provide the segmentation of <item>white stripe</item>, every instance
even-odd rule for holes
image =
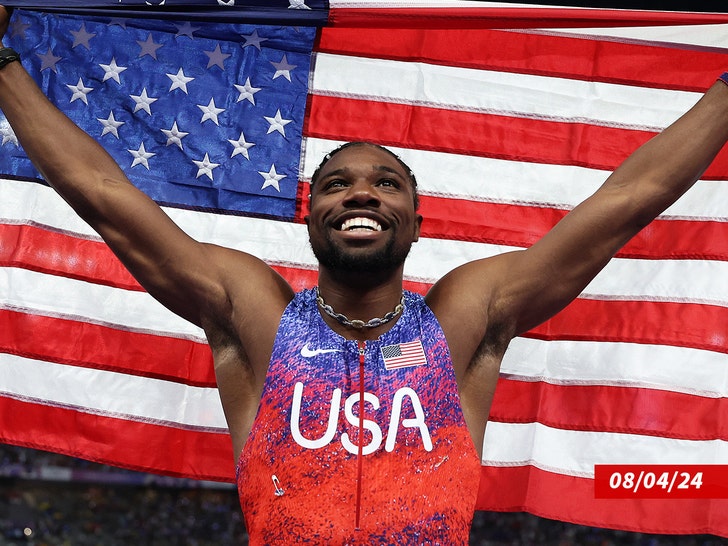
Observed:
[[[567,384],[572,380],[587,384],[621,385],[664,389],[710,397],[728,396],[728,357],[721,353],[669,346],[622,343],[555,341],[548,342],[526,338],[515,338],[504,357],[501,373],[527,380],[542,380],[558,384]],[[168,311],[146,293],[122,290],[61,277],[14,268],[0,268],[0,307],[28,310],[36,314],[62,317],[120,327],[126,330],[151,332],[189,338],[205,344],[204,334],[199,329]]]
[[[491,466],[513,466],[532,465],[545,470],[568,475],[593,478],[595,464],[711,464],[724,463],[728,458],[728,442],[719,440],[699,441],[681,440],[639,435],[598,432],[570,431],[552,428],[538,423],[512,424],[489,422],[485,434],[483,464]]]
[[[562,385],[605,385],[659,389],[711,398],[728,397],[728,354],[682,347],[630,343],[571,341],[547,341],[518,337],[511,342],[502,362],[501,375],[508,378],[529,381],[544,381],[548,383]]]
[[[563,29],[539,29],[547,32],[560,35],[567,35],[589,39],[598,39],[603,38],[640,43],[650,44],[661,43],[694,46],[722,49],[728,49],[728,24],[701,24],[699,25],[685,25],[642,27],[585,28]]]
[[[585,289],[582,297],[598,299],[624,299],[708,303],[728,307],[728,262],[704,260],[697,261],[685,260],[643,260],[614,258]],[[512,249],[508,247],[477,243],[422,238],[414,245],[405,267],[405,274],[408,278],[428,282],[434,282],[456,267],[474,260],[493,256]]]
[[[8,307],[35,308],[47,314],[77,315],[88,318],[93,322],[120,324],[129,329],[156,330],[201,338],[201,331],[165,310],[147,294],[117,289],[15,268],[2,268],[0,278],[0,304]],[[600,299],[626,299],[707,303],[724,306],[728,305],[728,262],[705,260],[641,260],[616,258],[612,260],[602,272],[589,284],[582,297]],[[246,241],[235,246],[268,260],[308,268],[316,268],[316,262],[308,246],[305,226],[285,223],[285,233],[279,240],[270,235],[281,223],[220,216],[223,221],[233,219],[238,226],[245,225],[245,230],[226,231],[223,227],[216,231],[223,237],[230,234],[246,233]],[[473,260],[496,255],[514,248],[486,244],[423,238],[414,245],[405,267],[407,279],[433,283],[456,267]],[[189,223],[190,232],[204,224],[207,215],[180,211],[184,218],[190,220],[199,215],[200,221]]]
[[[640,260],[619,258],[612,259],[599,275],[586,287],[582,296],[595,299],[632,298],[639,300],[660,300],[697,303],[707,303],[724,306],[728,306],[728,262],[705,260]]]
[[[207,343],[202,330],[166,309],[146,292],[125,290],[86,282],[64,277],[40,273],[18,268],[0,268],[0,308],[15,309],[45,316],[60,317],[92,323],[118,327],[125,330],[188,338],[201,343]]]
[[[0,307],[118,327],[130,331],[153,332],[205,342],[205,338],[201,330],[167,310],[146,293],[124,290],[18,268],[0,268]],[[614,260],[625,266],[617,278],[603,273],[599,276],[604,282],[593,281],[594,286],[601,288],[613,288],[619,292],[618,298],[627,298],[624,293],[633,292],[629,298],[636,300],[650,299],[693,301],[701,298],[714,304],[727,305],[728,263],[722,262],[699,263],[684,261],[665,262],[667,269],[674,269],[673,276],[667,275],[664,286],[653,282],[664,275],[655,261]],[[417,247],[419,252],[410,262],[409,268],[420,275],[427,265],[433,270],[432,262],[447,266],[451,257],[444,257],[444,244],[430,248],[426,245]],[[642,280],[642,286],[630,282],[635,274]],[[628,265],[645,265],[644,270],[637,273],[635,268]],[[679,283],[680,279],[691,279],[691,282]],[[709,281],[712,276],[716,280],[713,285]],[[438,260],[430,259],[437,254]],[[666,287],[673,292],[665,292]]]
[[[508,115],[565,122],[584,123],[617,127],[657,130],[664,128],[695,104],[702,94],[697,93],[649,88],[524,74],[365,58],[319,53],[316,57],[311,93],[427,106],[431,107]]]
[[[584,291],[584,297],[605,298],[625,298],[704,303],[728,305],[728,262],[705,260],[642,260],[618,258],[612,260]],[[272,263],[315,269],[316,261],[309,247],[305,225],[232,216],[216,215],[178,209],[166,210],[180,226],[194,238],[245,251]],[[409,279],[425,282],[434,282],[456,267],[473,260],[492,256],[515,249],[511,247],[469,242],[422,238],[413,248],[405,267],[405,273]],[[21,199],[15,210],[5,204],[0,202],[0,218],[9,216],[12,221],[23,221],[38,211],[37,207],[24,207]],[[17,185],[40,189],[40,194],[53,191],[35,184],[7,183],[3,184],[3,194],[15,201],[13,192]],[[59,229],[66,229],[61,222],[41,213],[42,220]],[[59,200],[55,194],[49,193],[44,199]],[[137,319],[133,319],[128,326],[133,327]],[[31,194],[31,202],[39,202]],[[168,331],[179,331],[177,326]],[[50,301],[58,299],[51,296]]]
[[[0,353],[0,393],[21,399],[39,400],[48,405],[77,408],[82,411],[101,415],[189,427],[227,429],[217,389],[187,386],[179,383],[141,377],[125,374],[33,360]]]
[[[266,257],[272,263],[292,263],[313,265],[315,261],[307,242],[308,238],[301,226],[290,223],[191,211],[179,209],[162,208],[184,231],[197,240],[212,243],[248,252],[259,257]],[[98,234],[75,213],[65,201],[51,188],[35,183],[0,179],[0,222],[24,224],[32,223],[89,238],[100,240]]]
[[[400,156],[416,175],[419,192],[423,195],[488,202],[548,206],[567,210],[573,208],[596,191],[609,175],[608,171],[579,167],[512,161],[393,147],[388,148]],[[716,221],[728,221],[728,212],[722,203],[728,202],[728,181],[700,181],[660,216],[664,218],[706,219]],[[342,141],[308,138],[306,142],[302,177],[308,181],[326,153],[340,145]]]

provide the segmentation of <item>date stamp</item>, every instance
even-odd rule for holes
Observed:
[[[723,499],[728,498],[728,465],[674,465],[645,464],[641,465],[595,465],[595,498],[633,499],[685,499],[706,498]]]

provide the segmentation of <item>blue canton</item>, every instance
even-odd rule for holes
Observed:
[[[222,23],[52,15],[16,10],[6,43],[20,52],[23,62],[47,95],[82,128],[106,148],[134,184],[162,205],[230,213],[263,215],[282,219],[294,217],[299,175],[302,133],[315,27],[283,27]],[[7,121],[0,116],[0,172],[26,178],[41,178],[20,149]]]

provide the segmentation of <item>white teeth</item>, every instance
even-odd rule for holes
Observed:
[[[344,222],[341,227],[341,231],[367,230],[372,231],[382,231],[381,225],[377,222],[371,219],[362,217],[358,217],[349,219]]]

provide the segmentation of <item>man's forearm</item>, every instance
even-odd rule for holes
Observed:
[[[641,147],[620,166],[605,184],[605,188],[614,188],[633,193],[635,205],[641,207],[645,225],[662,212],[691,187],[707,168],[728,140],[728,85],[718,80],[706,93],[695,106],[661,133]]]
[[[92,213],[89,201],[97,190],[100,181],[111,179],[126,183],[126,179],[116,163],[97,142],[80,129],[49,101],[17,60],[0,68],[0,108],[8,120],[25,152],[46,180],[84,217]]]

